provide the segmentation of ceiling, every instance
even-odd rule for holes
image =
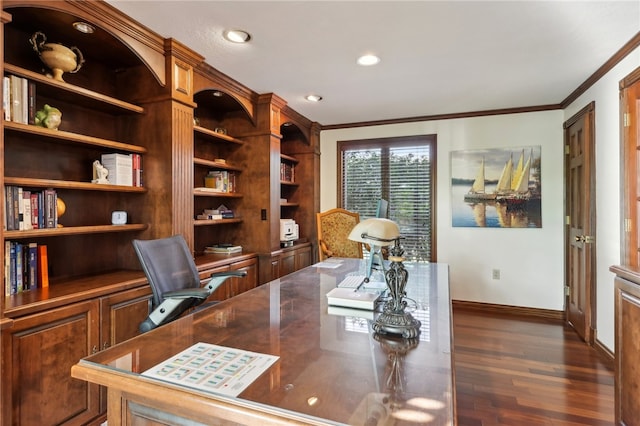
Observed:
[[[304,116],[323,125],[335,125],[490,110],[559,104],[640,31],[640,1],[269,1],[107,0],[114,6],[162,36],[175,38],[206,58],[207,63],[258,93],[274,93],[286,100],[289,106]],[[247,45],[230,44],[221,37],[224,29],[244,29],[253,37]],[[375,53],[382,61],[372,68],[356,65],[357,57],[365,53]],[[322,102],[312,103],[303,98],[310,93],[323,96]]]

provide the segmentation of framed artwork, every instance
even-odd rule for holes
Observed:
[[[522,147],[455,151],[451,152],[451,181],[452,227],[523,228],[541,228],[541,146],[528,146]]]

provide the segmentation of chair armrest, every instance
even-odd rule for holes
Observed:
[[[186,299],[191,298],[202,299],[206,299],[210,294],[209,289],[205,288],[190,288],[186,289],[177,290],[166,292],[162,295],[163,299]]]
[[[219,277],[234,277],[232,276],[239,277],[243,277],[247,275],[247,272],[245,271],[233,270],[235,271],[226,271],[214,273],[210,274],[210,278]]]
[[[326,256],[327,257],[331,257],[333,256],[333,252],[330,250],[328,248],[326,244],[323,240],[319,240],[319,244],[322,251]]]

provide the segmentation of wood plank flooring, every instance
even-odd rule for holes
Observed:
[[[454,308],[453,312],[457,409],[458,424],[462,426],[513,425],[521,426],[538,425],[614,425],[614,373],[595,350],[584,343],[572,329],[553,319],[521,317],[496,313],[487,313],[465,308]]]

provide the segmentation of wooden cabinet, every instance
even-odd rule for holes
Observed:
[[[1,424],[85,423],[103,417],[104,397],[97,388],[69,381],[68,366],[89,354],[136,336],[139,322],[147,315],[150,291],[130,242],[133,238],[148,239],[183,234],[202,273],[239,268],[249,273],[245,278],[228,280],[212,297],[222,300],[312,263],[313,246],[301,244],[281,259],[279,218],[293,218],[300,225],[300,236],[315,242],[315,215],[319,206],[319,126],[289,109],[284,100],[273,94],[260,95],[204,63],[204,58],[174,39],[166,39],[145,28],[101,0],[75,1],[43,1],[2,0],[0,69],[2,75],[23,78],[35,88],[35,109],[50,105],[62,110],[62,120],[58,130],[7,120],[0,121],[0,148],[4,157],[0,165],[0,188],[15,186],[35,192],[53,188],[66,205],[66,211],[59,219],[60,228],[0,230],[0,241],[47,245],[49,286],[9,296],[0,291],[0,317],[2,335]],[[65,72],[63,81],[53,80],[28,41],[39,30],[51,41],[77,47],[85,61],[77,73]],[[140,156],[142,163],[142,187],[93,183],[93,162],[110,153]],[[234,190],[218,194],[207,189],[204,180],[210,171],[233,174]],[[219,258],[201,254],[207,245],[228,242],[244,246],[244,254]],[[222,205],[234,210],[235,218],[197,219],[198,213]],[[282,160],[296,165],[294,182],[280,182],[280,165]],[[77,21],[89,22],[94,28],[93,34],[78,34],[70,25]],[[111,225],[111,212],[124,209],[129,217],[125,225]],[[292,199],[290,205],[280,205],[282,196]],[[0,244],[0,257],[5,258],[5,244]],[[42,343],[34,361],[32,352]]]
[[[3,393],[2,409],[3,423],[7,425],[64,424],[82,424],[100,415],[99,390],[97,386],[73,379],[69,375],[70,368],[81,359],[97,351],[99,344],[99,311],[98,302],[94,300],[79,303],[37,314],[15,319],[12,328],[3,332],[2,350],[3,354],[2,377]]]
[[[637,268],[629,269],[622,267],[611,267],[612,272],[616,273],[615,284],[615,352],[616,356],[615,363],[615,417],[617,425],[633,425],[637,423],[638,413],[640,409],[640,367],[638,363],[638,353],[640,353],[640,272]]]
[[[271,261],[272,273],[275,278],[280,278],[286,275],[301,269],[312,264],[312,247],[310,243],[301,243],[288,248],[283,249],[276,254],[273,255]]]

